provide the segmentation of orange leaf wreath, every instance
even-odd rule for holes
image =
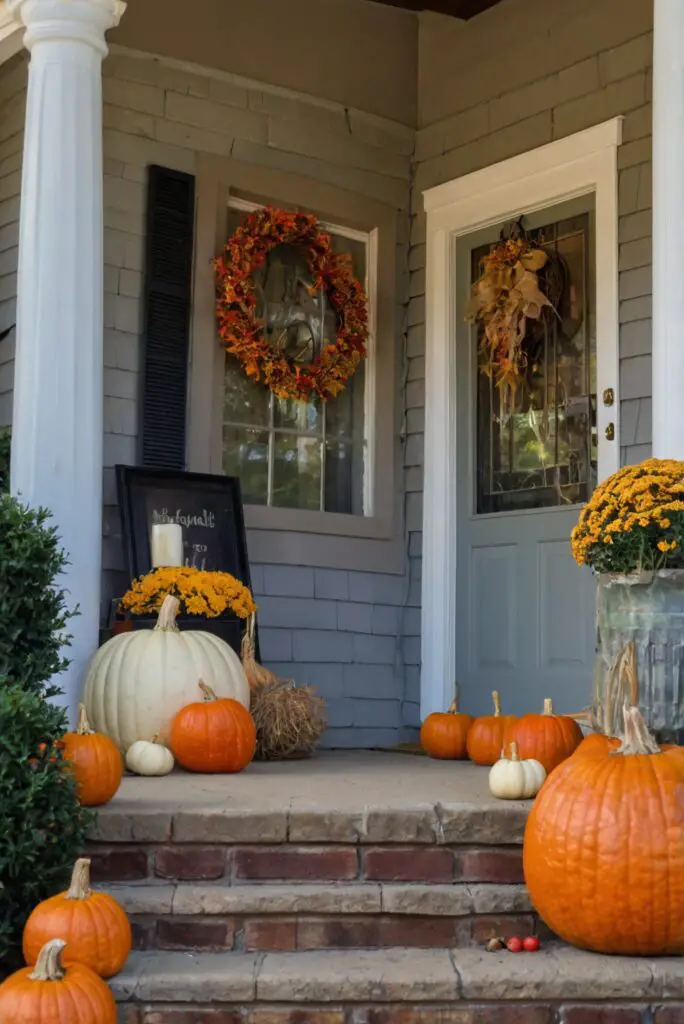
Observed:
[[[219,334],[224,348],[241,361],[247,374],[263,382],[277,397],[306,401],[314,394],[325,400],[341,392],[365,355],[368,330],[367,298],[361,285],[353,274],[350,255],[333,253],[330,237],[321,230],[317,218],[312,214],[262,207],[250,213],[229,240],[222,255],[214,260],[217,279],[217,314]],[[270,252],[278,245],[296,246],[305,256],[313,279],[312,294],[323,288],[337,319],[336,343],[325,345],[317,359],[311,363],[297,364],[270,345],[264,334],[265,324],[258,316],[254,272],[264,265]]]

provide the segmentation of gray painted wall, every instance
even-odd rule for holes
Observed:
[[[26,86],[26,59],[22,53],[0,68],[0,334],[15,325],[20,190]],[[11,425],[12,417],[12,398],[15,339],[13,330],[0,344],[0,427]]]
[[[117,462],[134,463],[137,455],[141,304],[147,164],[154,162],[193,173],[199,152],[211,153],[300,175],[341,187],[349,192],[391,203],[401,214],[403,229],[399,250],[400,272],[395,300],[404,308],[408,278],[407,259],[410,158],[414,141],[413,132],[400,125],[331,103],[322,103],[221,74],[145,57],[115,52],[104,64],[105,244],[105,367],[104,594],[106,601],[126,588],[113,468]],[[279,674],[316,685],[328,703],[330,727],[326,742],[342,747],[396,743],[403,723],[404,671],[402,634],[420,629],[416,614],[401,609],[408,596],[404,575],[327,570],[308,567],[257,564],[253,566],[255,594],[260,608],[262,656]],[[405,340],[402,307],[396,343],[401,365]]]
[[[620,232],[620,348],[621,438],[623,462],[635,462],[651,455],[651,134],[652,0],[594,0],[570,4],[565,0],[506,0],[467,24],[436,15],[420,16],[419,77],[420,124],[417,136],[413,187],[407,348],[409,369],[406,401],[408,432],[405,454],[412,592],[420,577],[424,403],[425,223],[421,191],[620,115],[624,115],[623,144],[618,153]],[[419,641],[409,635],[404,643],[407,666],[406,725],[418,725],[419,676],[413,665],[419,663]]]
[[[355,110],[178,63],[117,52],[105,62],[105,356],[104,599],[125,586],[112,466],[136,458],[146,165],[153,161],[193,173],[199,152],[227,155],[346,188],[349,192],[391,202],[400,214],[398,305],[404,306],[396,335],[401,377],[396,415],[403,446],[407,564],[404,576],[273,564],[253,566],[265,660],[280,673],[318,686],[330,705],[329,745],[383,745],[412,734],[419,723],[420,611],[424,403],[425,222],[421,190],[623,113],[625,141],[620,151],[621,388],[623,460],[637,461],[650,453],[651,247],[651,58],[652,0],[589,0],[569,6],[564,0],[507,0],[469,24],[422,14],[419,29],[419,127],[411,173],[407,164],[415,143],[405,127]],[[18,179],[25,69],[22,59],[0,70],[0,276],[0,325],[13,315]],[[0,423],[10,421],[11,383],[3,360],[11,360],[12,345],[0,346]],[[409,174],[412,178],[409,247]]]

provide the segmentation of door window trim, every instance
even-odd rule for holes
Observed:
[[[598,437],[603,438],[609,421],[615,424],[615,440],[599,445],[598,481],[619,469],[619,401],[618,177],[616,152],[622,140],[622,116],[423,192],[427,220],[424,516],[423,520],[421,718],[448,705],[452,699],[456,668],[457,504],[458,498],[457,475],[456,326],[462,315],[456,296],[456,239],[473,232],[592,192],[595,196],[596,224],[596,319],[598,391],[607,386],[614,388],[615,402],[609,409],[599,401],[597,411]]]

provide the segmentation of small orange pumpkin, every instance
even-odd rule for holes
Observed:
[[[93,892],[90,887],[90,859],[82,858],[75,863],[69,890],[45,900],[36,907],[28,918],[23,935],[23,951],[26,964],[35,964],[42,949],[51,936],[59,935],[67,942],[63,961],[68,965],[75,962],[84,964],[104,978],[112,977],[122,969],[131,950],[132,938],[130,923],[124,910],[114,898],[103,892]]]
[[[526,824],[523,852],[524,877],[534,907],[551,930],[566,942],[600,953],[633,956],[667,956],[684,954],[684,799],[684,747],[659,747],[648,731],[637,708],[625,708],[624,740],[618,748],[612,741],[589,744],[561,764],[546,781],[534,803]]]
[[[63,755],[65,760],[70,762],[70,769],[76,778],[78,800],[84,806],[97,806],[108,803],[119,789],[124,769],[121,753],[112,739],[91,729],[87,718],[85,706],[80,704],[76,731],[67,733],[63,736],[64,748]]]
[[[517,721],[516,716],[501,716],[500,694],[494,690],[492,697],[494,708],[494,715],[476,718],[468,732],[467,741],[467,753],[471,760],[478,765],[491,766],[499,760],[503,751],[509,746],[511,728]],[[520,757],[528,757],[520,751]]]
[[[576,721],[568,716],[554,715],[552,699],[545,698],[543,714],[527,714],[520,719],[511,731],[510,740],[517,743],[520,757],[524,759],[533,758],[542,763],[548,774],[575,751],[584,738],[582,732]]]
[[[40,951],[36,965],[24,968],[13,974],[0,985],[0,1020],[20,1024],[109,1024],[116,1024],[117,1012],[114,998],[108,986],[97,974],[84,964],[75,963],[66,967],[62,964],[61,955],[66,943],[56,938],[48,942]]]
[[[177,763],[188,770],[204,773],[239,773],[253,760],[256,747],[256,729],[249,711],[237,701],[229,698],[218,698],[212,689],[200,681],[198,686],[204,695],[203,701],[190,704],[180,710],[172,722],[170,734],[170,746]]]
[[[429,715],[422,724],[420,735],[420,740],[423,750],[431,757],[438,759],[463,759],[468,755],[466,746],[468,733],[473,721],[472,717],[468,714],[458,712],[457,699],[454,699],[447,712],[436,712]]]

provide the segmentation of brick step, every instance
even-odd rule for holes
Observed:
[[[201,1021],[216,1024],[441,1024],[591,1024],[676,1024],[684,1016],[684,960],[680,958],[653,960],[596,956],[554,943],[538,954],[489,954],[473,949],[329,951],[282,953],[201,953],[145,952],[133,954],[123,972],[111,982],[124,1024],[190,1024]]]
[[[495,935],[532,934],[538,926],[524,885],[438,885],[412,884],[286,885],[168,884],[107,885],[106,889],[123,904],[132,920],[137,949],[282,951],[302,949],[417,947],[427,948],[478,945]]]
[[[285,841],[278,844],[253,845],[229,843],[207,845],[186,843],[108,845],[90,842],[86,853],[91,857],[93,879],[98,882],[140,882],[146,880],[164,879],[174,882],[228,880],[233,883],[267,882],[404,882],[446,884],[456,882],[514,884],[523,881],[522,850],[519,845],[480,846],[475,843],[429,845],[398,842],[394,845],[364,845],[349,843],[306,844]]]

